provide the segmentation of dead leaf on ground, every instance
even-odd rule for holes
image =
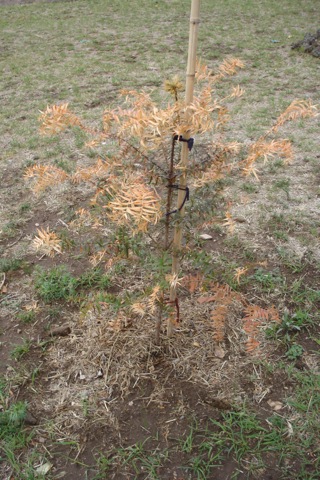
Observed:
[[[217,358],[222,359],[224,358],[226,354],[225,350],[221,347],[220,346],[216,346],[214,352],[214,354]]]
[[[208,303],[216,300],[216,296],[209,296],[205,297],[199,297],[197,301],[199,301],[197,302],[201,304],[205,303]]]
[[[281,410],[284,406],[284,404],[282,402],[278,401],[268,400],[267,402],[270,407],[275,411],[277,411]]]
[[[206,234],[202,234],[198,236],[200,237],[198,238],[200,238],[204,240],[211,240],[213,237],[210,235]]]
[[[50,462],[46,462],[35,469],[36,473],[36,476],[45,475],[47,474],[52,467],[53,466]]]

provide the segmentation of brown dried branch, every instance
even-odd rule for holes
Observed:
[[[257,338],[260,329],[264,323],[271,321],[276,321],[278,324],[280,321],[279,313],[274,306],[264,309],[256,305],[248,305],[244,310],[245,315],[243,321],[243,328],[248,337],[246,343],[246,349],[248,353],[256,352],[260,344],[259,340]]]
[[[44,190],[52,186],[56,185],[65,181],[70,177],[64,170],[54,166],[36,165],[31,167],[27,168],[24,175],[27,178],[35,180],[32,189],[35,193],[39,193]]]
[[[302,118],[310,118],[318,116],[319,114],[317,111],[317,106],[312,104],[310,100],[305,100],[295,99],[287,108],[277,119],[275,125],[272,127],[271,132],[275,132],[283,125],[287,122],[296,120]]]
[[[204,277],[203,274],[198,272],[199,273],[188,275],[182,278],[181,283],[182,286],[188,289],[189,293],[193,294],[194,293],[199,290],[200,290],[203,284]]]
[[[40,130],[41,134],[50,135],[56,134],[64,130],[69,127],[78,126],[84,129],[84,126],[78,117],[68,110],[68,102],[60,105],[47,106],[46,110],[44,112],[40,112],[41,114],[39,120],[41,123]]]
[[[216,342],[223,342],[225,337],[226,321],[227,317],[228,309],[227,305],[218,305],[212,310],[211,315],[211,320],[213,325],[214,331],[213,337]]]
[[[49,232],[49,226],[46,230],[41,228],[37,230],[37,235],[32,242],[32,248],[37,251],[39,251],[43,254],[48,256],[53,257],[57,254],[62,254],[62,246],[61,241],[58,237],[54,232]]]
[[[113,199],[104,207],[108,209],[108,215],[111,220],[118,224],[127,225],[134,233],[138,231],[146,231],[150,223],[155,224],[161,219],[161,211],[160,198],[154,189],[145,185],[141,179],[126,178],[121,184]]]

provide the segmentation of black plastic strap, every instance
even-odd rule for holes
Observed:
[[[189,145],[188,146],[189,151],[191,151],[193,147],[194,143],[194,139],[193,138],[185,139],[181,136],[183,135],[175,135],[174,138],[175,141],[185,142]]]
[[[175,305],[177,314],[176,321],[178,323],[180,323],[180,314],[179,301],[177,296],[175,300],[168,300],[163,303],[168,304]]]
[[[184,199],[180,207],[179,208],[167,213],[166,212],[166,216],[179,212],[183,208],[185,204],[189,199],[190,194],[189,187],[184,187],[186,188],[179,187],[179,185],[173,184],[169,185],[167,185],[167,188],[172,188],[178,190],[182,190],[186,192]]]

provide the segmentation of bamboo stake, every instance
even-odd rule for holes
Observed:
[[[200,0],[192,0],[191,6],[188,55],[186,78],[186,85],[185,100],[186,106],[190,105],[193,100],[194,87],[196,64],[196,55],[198,35],[198,29],[200,21],[199,15],[200,11]],[[177,278],[179,273],[179,264],[182,240],[182,222],[185,212],[184,206],[177,214],[181,217],[177,220],[174,232],[173,244],[172,263],[172,275],[173,279]],[[182,142],[181,159],[182,174],[180,178],[180,188],[185,189],[187,185],[187,179],[186,170],[188,163],[188,143]],[[174,303],[177,298],[177,287],[176,282],[173,281],[170,290],[170,302]],[[184,200],[186,191],[182,190],[178,190],[177,209],[181,206]],[[171,337],[173,333],[173,322],[169,315],[167,326],[167,333],[168,337]]]

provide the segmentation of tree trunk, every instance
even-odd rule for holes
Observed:
[[[182,175],[181,174],[178,193],[177,206],[178,212],[175,214],[179,216],[174,231],[172,262],[172,277],[177,278],[179,274],[179,264],[182,241],[182,221],[184,216],[185,210],[184,206],[179,210],[185,199],[187,183],[186,168],[188,164],[188,156],[189,152],[187,142],[182,143],[181,159]],[[190,105],[193,99],[196,64],[196,55],[198,35],[198,29],[200,21],[199,15],[200,11],[200,0],[192,0],[191,9],[190,21],[189,40],[188,57],[186,77],[186,87],[185,98],[186,106]],[[177,296],[177,286],[174,281],[170,289],[170,302],[176,302]],[[172,336],[173,330],[173,322],[169,315],[167,327],[167,333],[168,337]],[[186,139],[187,141],[190,137],[190,134]],[[184,166],[186,170],[182,170]]]

